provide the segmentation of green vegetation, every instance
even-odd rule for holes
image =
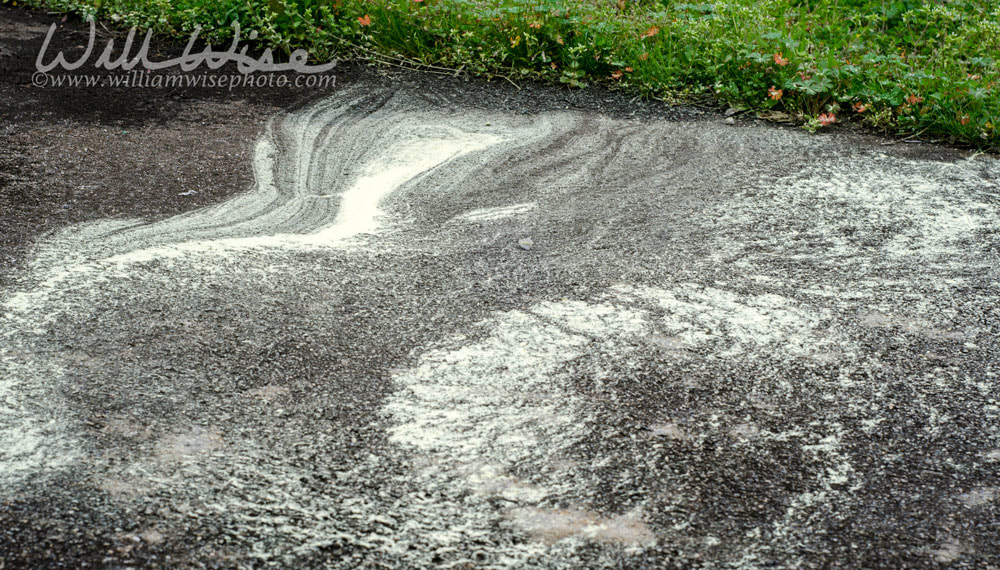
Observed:
[[[486,76],[554,81],[576,89],[596,82],[674,103],[712,97],[721,104],[757,111],[771,119],[796,121],[812,130],[849,119],[900,134],[953,140],[996,151],[1000,148],[998,62],[1000,55],[1000,3],[990,0],[735,0],[697,3],[645,0],[151,0],[3,0],[84,16],[90,15],[184,37],[197,25],[204,27],[203,37],[224,41],[231,33],[231,20],[258,31],[266,45],[287,50],[303,47],[319,59],[363,57],[378,61],[444,67]]]

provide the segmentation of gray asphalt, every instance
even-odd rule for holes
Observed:
[[[986,155],[927,159],[870,138],[831,137],[710,116],[679,120],[568,109],[525,112],[469,103],[461,88],[359,81],[316,103],[272,117],[253,149],[254,185],[217,205],[154,221],[117,218],[70,226],[39,238],[0,301],[0,557],[14,567],[45,559],[48,566],[329,567],[986,567],[1000,560],[1000,403],[998,396],[1000,162]]]

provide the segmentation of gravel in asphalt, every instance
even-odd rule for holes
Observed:
[[[998,343],[1000,162],[950,149],[884,145],[878,139],[850,134],[819,136],[695,111],[632,103],[614,93],[503,85],[347,68],[332,93],[319,95],[185,93],[156,108],[240,110],[235,119],[212,115],[210,125],[126,106],[119,117],[96,101],[49,116],[4,96],[4,138],[15,150],[2,163],[6,277],[0,296],[0,559],[9,567],[258,567],[987,567],[1000,557],[1000,413]],[[20,58],[34,42],[28,15],[6,10],[1,21],[29,39],[2,35],[2,65],[28,72]],[[57,159],[45,170],[46,149],[77,149],[81,141],[54,134],[79,128],[98,149],[79,172]],[[155,156],[149,186],[115,174]],[[101,190],[66,203],[72,187],[101,179]],[[123,123],[144,145],[132,150],[118,136]]]

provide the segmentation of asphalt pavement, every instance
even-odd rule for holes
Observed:
[[[250,177],[209,202],[141,218],[122,214],[68,223],[24,240],[0,295],[0,557],[8,567],[739,567],[995,567],[1000,557],[1000,163],[993,157],[851,135],[827,136],[688,110],[630,112],[622,96],[598,93],[586,109],[549,88],[518,95],[510,87],[360,73],[331,92],[259,117],[259,132],[242,131]],[[164,191],[182,197],[190,188],[167,178]]]

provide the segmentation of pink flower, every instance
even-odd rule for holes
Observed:
[[[836,116],[832,113],[823,113],[819,115],[818,120],[821,125],[825,127],[836,122]]]

